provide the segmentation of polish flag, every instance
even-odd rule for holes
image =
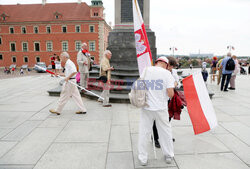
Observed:
[[[184,93],[187,103],[187,107],[190,118],[192,122],[195,135],[208,131],[216,127],[217,125],[217,120],[214,109],[207,90],[206,86],[202,77],[201,71],[196,73],[188,77],[184,79],[183,78],[183,83]]]
[[[151,52],[150,47],[147,36],[144,23],[139,6],[137,0],[132,0],[133,4],[133,14],[134,24],[135,42],[137,55],[137,59],[139,71],[140,75],[141,75],[145,67],[152,66],[153,62],[152,60],[152,56]]]

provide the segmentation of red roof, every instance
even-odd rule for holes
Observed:
[[[0,5],[0,15],[4,14],[7,15],[6,19],[5,21],[1,20],[0,21],[1,22],[32,22],[55,21],[60,20],[60,21],[87,20],[104,20],[101,18],[91,18],[90,15],[90,8],[85,2],[80,4],[76,3],[46,3],[45,5],[39,4],[28,4],[6,5]],[[57,20],[55,16],[57,14],[61,14]]]

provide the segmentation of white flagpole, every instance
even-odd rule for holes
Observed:
[[[84,90],[89,93],[103,100],[104,100],[104,98],[88,90],[81,86],[80,86],[77,84],[69,80],[68,82],[74,85],[83,90]],[[37,65],[34,66],[45,71],[51,74],[50,71],[46,71],[48,70],[44,68]],[[64,80],[65,78],[59,75],[55,75],[58,77]]]

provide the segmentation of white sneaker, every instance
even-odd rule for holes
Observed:
[[[167,164],[171,164],[172,162],[172,158],[170,157],[166,157],[166,159],[165,159]]]
[[[149,161],[143,161],[139,159],[138,159],[140,163],[141,166],[147,166],[148,162]]]

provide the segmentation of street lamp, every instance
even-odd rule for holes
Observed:
[[[174,58],[174,52],[178,50],[176,47],[170,47],[170,52],[172,49],[173,55]]]
[[[227,45],[227,49],[229,50],[230,53],[232,51],[230,50],[235,50],[234,46],[230,45],[228,47]]]

